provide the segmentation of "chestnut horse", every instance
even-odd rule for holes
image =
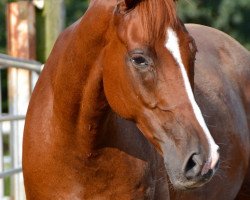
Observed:
[[[23,169],[27,199],[32,200],[66,199],[70,200],[87,199],[136,199],[153,199],[157,200],[178,199],[217,199],[221,200],[238,198],[243,199],[249,197],[248,180],[247,175],[249,159],[250,89],[250,54],[230,37],[214,29],[197,25],[183,25],[176,15],[174,0],[92,0],[88,9],[84,16],[61,34],[54,47],[36,86],[30,102],[26,120],[23,151]],[[196,46],[198,50],[195,62]]]

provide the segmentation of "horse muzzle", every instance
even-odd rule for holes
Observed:
[[[188,190],[197,188],[202,186],[210,181],[217,170],[219,166],[219,153],[215,162],[210,159],[206,160],[208,161],[203,161],[205,160],[203,154],[193,153],[184,163],[182,168],[180,171],[180,173],[176,174],[176,170],[172,170],[167,167],[169,174],[170,179],[173,185],[176,189],[184,190]],[[173,171],[173,173],[170,172]]]

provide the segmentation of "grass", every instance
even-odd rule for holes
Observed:
[[[10,196],[11,194],[11,177],[6,177],[4,180],[4,196]]]

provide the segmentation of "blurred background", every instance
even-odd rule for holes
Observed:
[[[22,137],[24,121],[29,99],[44,62],[45,62],[58,35],[63,29],[73,23],[83,15],[88,6],[88,0],[0,0],[0,85],[1,89],[0,96],[0,200],[11,200],[9,199],[22,200],[26,198],[23,189],[23,183],[21,171]],[[221,30],[232,36],[250,51],[250,0],[179,0],[177,4],[178,14],[184,23],[197,23],[213,27]]]
[[[178,4],[178,12],[181,19],[186,23],[197,23],[214,27],[219,29],[227,33],[236,39],[247,48],[250,49],[250,0],[236,0],[238,1],[230,0],[179,0],[177,4]],[[71,24],[83,15],[88,5],[88,0],[64,0],[65,18],[66,19],[62,19],[65,27],[69,26]],[[0,0],[0,53],[6,53],[7,40],[6,39],[6,10],[5,10],[7,2],[16,2],[13,0]],[[45,4],[53,4],[53,0],[45,0]],[[38,2],[44,0],[37,0]],[[54,0],[55,2],[59,0]]]

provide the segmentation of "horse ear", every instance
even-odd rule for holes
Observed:
[[[137,3],[139,3],[140,0],[124,0],[125,2],[125,3],[127,10],[131,9],[135,7]]]
[[[117,5],[119,13],[125,13],[129,10],[134,8],[141,0],[118,0],[118,7]]]

